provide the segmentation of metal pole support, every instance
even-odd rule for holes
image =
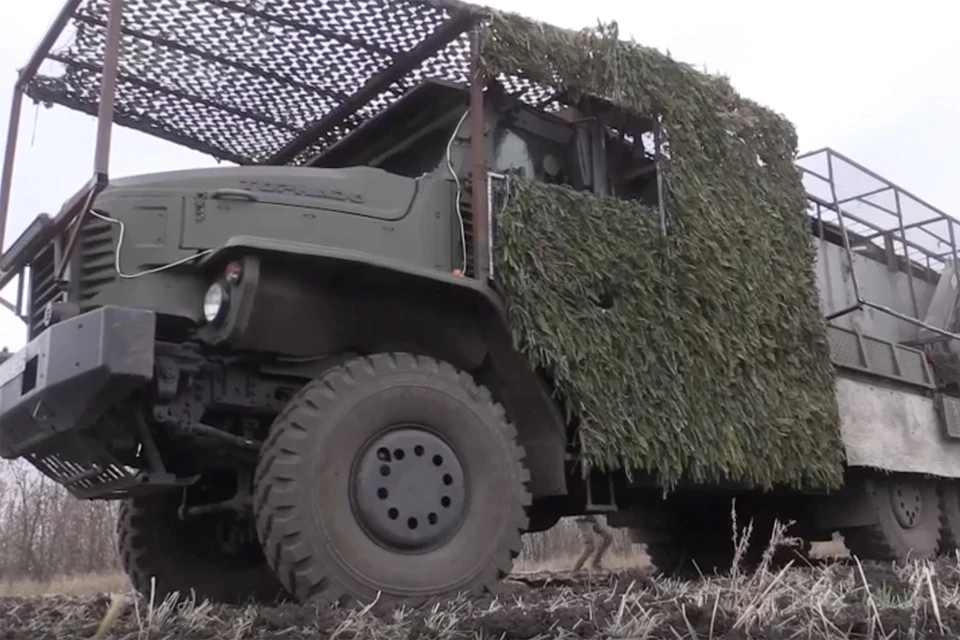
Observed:
[[[111,141],[122,33],[122,19],[124,0],[111,0],[106,39],[98,118],[96,146],[94,160],[94,178],[92,188],[76,218],[72,231],[57,268],[55,278],[57,282],[62,281],[80,232],[95,198],[107,184],[109,179],[109,165]]]
[[[19,82],[14,88],[13,92],[2,175],[0,179],[0,255],[3,252],[9,205],[11,195],[14,164],[23,102],[23,92]]]
[[[486,153],[484,96],[483,92],[484,76],[481,64],[481,26],[475,26],[471,32],[470,124],[471,136],[472,209],[471,213],[472,221],[474,257],[474,277],[486,283],[489,277],[488,249],[488,239],[489,231],[487,223],[488,210]]]
[[[109,161],[116,91],[122,32],[122,19],[124,0],[111,0],[108,24],[98,118],[98,123],[94,170],[99,180],[106,182],[109,171]]]
[[[34,76],[82,0],[67,0],[29,59],[28,63],[19,71],[13,92],[10,117],[2,175],[0,179],[0,255],[3,251],[11,193],[13,172],[25,86]]]

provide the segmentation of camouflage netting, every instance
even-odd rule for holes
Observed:
[[[484,60],[489,74],[525,77],[576,96],[585,93],[604,98],[634,115],[662,115],[669,138],[670,169],[665,192],[671,232],[662,234],[659,214],[637,203],[579,192],[563,187],[512,180],[508,204],[499,219],[498,281],[505,291],[518,345],[552,376],[579,421],[584,460],[604,469],[621,466],[651,472],[666,486],[682,479],[700,482],[728,480],[761,486],[834,487],[841,483],[843,452],[824,320],[819,312],[804,191],[793,161],[797,143],[793,126],[782,117],[736,94],[726,79],[705,75],[658,52],[619,40],[615,28],[571,32],[496,12],[484,45]]]

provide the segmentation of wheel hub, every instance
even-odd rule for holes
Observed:
[[[909,529],[915,527],[919,521],[923,508],[923,498],[919,487],[908,483],[897,483],[891,489],[891,500],[894,516],[901,527]]]
[[[463,467],[453,450],[441,438],[422,428],[405,427],[392,430],[374,440],[360,455],[353,477],[352,496],[358,520],[371,537],[382,545],[408,551],[418,551],[437,545],[450,536],[459,526],[463,514],[466,494]]]

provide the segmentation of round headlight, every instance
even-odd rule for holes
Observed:
[[[208,289],[204,297],[203,306],[203,313],[207,322],[212,323],[217,323],[223,320],[226,314],[228,306],[228,294],[226,288],[222,282],[214,282]]]

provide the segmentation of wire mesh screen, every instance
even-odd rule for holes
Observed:
[[[454,28],[439,49],[394,82],[386,82],[371,100],[343,118],[290,161],[301,164],[428,77],[466,84],[470,60],[469,34],[463,28],[479,7],[441,0],[139,0],[124,1],[122,41],[114,121],[225,160],[244,164],[270,161],[276,153],[304,133],[307,127],[350,99],[351,95],[441,30]],[[68,27],[75,35],[66,47],[48,53],[47,60],[58,64],[59,72],[35,76],[26,88],[29,96],[41,102],[60,104],[95,116],[97,109],[107,33],[109,0],[82,0]]]

